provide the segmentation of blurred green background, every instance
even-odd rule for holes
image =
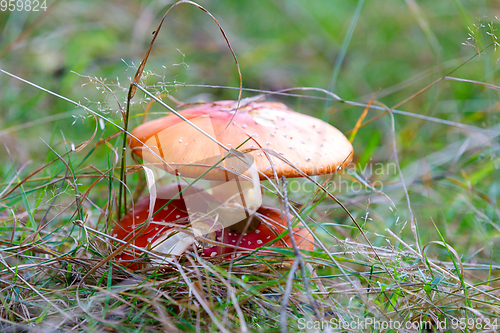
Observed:
[[[409,241],[413,239],[409,226],[410,214],[399,175],[390,167],[380,174],[362,168],[379,163],[385,167],[395,163],[395,144],[422,242],[439,239],[434,222],[447,240],[468,260],[489,261],[500,244],[498,236],[499,226],[500,161],[498,139],[498,91],[481,85],[454,81],[441,81],[417,96],[411,96],[444,75],[499,85],[500,51],[490,45],[495,38],[488,25],[500,26],[498,1],[430,0],[416,1],[288,0],[218,1],[198,1],[216,17],[225,31],[238,59],[245,88],[275,91],[295,87],[313,87],[331,90],[345,100],[366,103],[373,97],[390,107],[409,99],[397,108],[407,112],[474,126],[474,131],[447,124],[395,114],[395,138],[391,132],[391,117],[386,115],[359,130],[353,142],[357,177],[368,183],[381,181],[381,188],[393,202],[369,189],[358,192],[348,187],[335,193],[361,223],[375,245],[385,246],[384,229],[389,227]],[[53,92],[89,107],[121,125],[121,116],[113,96],[81,75],[96,77],[106,83],[124,106],[128,85],[145,53],[161,17],[173,2],[169,1],[47,1],[47,12],[0,12],[0,68]],[[239,91],[227,87],[238,87],[239,79],[233,58],[216,24],[208,15],[191,5],[181,4],[167,17],[147,64],[145,82],[152,91],[167,93],[181,101],[236,99]],[[70,142],[77,144],[91,138],[96,123],[85,111],[63,100],[4,74],[0,74],[0,155],[0,182],[4,186],[25,163],[32,161],[20,173],[21,178],[55,156],[41,139],[60,153],[66,151]],[[345,133],[354,127],[364,108],[321,99],[276,96],[268,98],[287,103],[293,109],[325,119]],[[310,212],[312,219],[335,224],[317,230],[326,240],[332,232],[339,237],[361,238],[355,229],[337,227],[353,225],[333,201],[325,200],[318,210]],[[81,166],[108,167],[109,151],[101,146]],[[146,100],[138,93],[132,112],[131,127],[141,123]],[[299,95],[324,98],[328,96],[316,91],[297,91]],[[104,203],[107,197],[97,190],[90,195],[96,202]],[[73,157],[80,163],[90,151],[90,146]],[[107,123],[104,132],[98,134],[103,138],[117,131]],[[382,111],[370,110],[365,121],[379,115]],[[291,193],[300,202],[308,193]],[[344,173],[349,182],[355,181],[356,175]],[[19,208],[22,204],[14,199],[9,202]],[[254,96],[256,92],[244,92],[243,97]],[[226,87],[194,87],[189,85],[206,85]],[[154,106],[155,114],[166,111]],[[45,175],[57,172],[50,168]],[[112,144],[120,147],[118,138]],[[82,178],[84,187],[90,182]]]

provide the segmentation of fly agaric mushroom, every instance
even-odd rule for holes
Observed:
[[[147,220],[150,213],[150,200],[149,196],[139,200],[134,207],[113,229],[112,235],[116,238],[126,241],[134,237],[136,232],[141,232],[132,243],[137,247],[154,250],[155,252],[167,255],[181,255],[194,244],[196,244],[191,232],[185,233],[181,230],[176,229],[175,226],[181,227],[188,224],[190,216],[187,208],[191,204],[186,202],[186,198],[190,196],[187,200],[196,201],[197,207],[203,210],[202,206],[210,207],[211,196],[195,186],[186,189],[186,185],[172,184],[159,190],[154,207],[155,214],[147,227],[143,229],[141,223]],[[197,245],[205,247],[200,250],[200,255],[207,258],[221,255],[225,257],[231,254],[238,255],[252,251],[276,239],[277,236],[287,229],[288,219],[277,209],[265,207],[260,207],[256,214],[262,221],[254,231],[246,233],[240,233],[224,228],[217,228],[213,220],[206,215],[196,223],[196,227],[199,232],[201,224],[209,227],[201,228],[201,233],[205,232],[204,237]],[[118,261],[131,269],[136,270],[143,267],[143,263],[136,261],[141,254],[140,250],[132,248],[126,250],[117,256]],[[313,250],[314,244],[312,236],[307,230],[299,225],[293,229],[293,236],[299,249]],[[291,235],[286,234],[282,239],[273,243],[273,247],[292,246]],[[203,240],[211,240],[210,244],[203,242]],[[182,189],[185,189],[182,193],[177,195]]]

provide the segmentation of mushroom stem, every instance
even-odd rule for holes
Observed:
[[[232,172],[225,171],[225,179],[221,180],[210,180],[212,196],[218,201],[218,206],[213,208],[215,213],[219,215],[219,220],[224,227],[229,227],[243,220],[248,220],[258,210],[262,203],[262,195],[260,185],[258,172],[253,163],[253,159],[244,153],[245,162],[229,163],[228,165]],[[238,173],[247,170],[251,177],[244,176],[240,173]]]
[[[262,196],[260,188],[256,188],[252,182],[235,180],[237,181],[222,182],[220,181],[210,181],[212,196],[217,199],[217,201],[221,203],[222,208],[237,208],[246,211],[246,217],[255,213],[261,205],[262,200]]]

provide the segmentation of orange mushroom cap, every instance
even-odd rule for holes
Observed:
[[[288,178],[302,176],[301,171],[309,176],[335,172],[339,168],[346,166],[351,161],[353,149],[351,143],[338,129],[319,119],[293,111],[281,103],[261,102],[253,102],[236,109],[236,101],[219,101],[211,103],[206,103],[179,111],[185,117],[230,149],[235,149],[247,140],[238,150],[252,155],[256,168],[266,176],[260,175],[261,180],[274,176],[270,158],[279,178],[284,175]],[[130,133],[145,144],[149,149],[134,138],[129,138],[129,144],[133,153],[150,163],[157,163],[170,173],[175,170],[185,177],[196,178],[227,154],[225,150],[176,115],[170,115],[144,123]],[[228,175],[221,169],[213,169],[203,177],[210,180],[224,180]],[[220,165],[228,168],[227,161]],[[162,158],[168,165],[167,167],[158,157]],[[277,154],[289,162],[282,161]],[[266,151],[271,153],[266,157]]]

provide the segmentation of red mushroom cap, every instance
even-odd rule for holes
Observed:
[[[261,222],[255,230],[244,234],[226,229],[215,231],[215,241],[229,245],[227,246],[209,244],[200,252],[201,256],[209,258],[218,255],[223,255],[226,259],[229,254],[245,253],[263,246],[273,240],[287,228],[287,220],[280,210],[267,207],[260,207],[255,215]],[[160,212],[153,217],[151,222],[132,243],[136,247],[146,248],[157,241],[171,229],[174,224],[181,226],[189,224],[189,214],[184,199],[173,199],[168,206],[161,208],[185,185],[172,184],[160,189],[154,207],[155,212],[162,208]],[[131,239],[142,227],[141,223],[147,220],[149,212],[149,204],[150,200],[149,196],[139,200],[134,207],[113,229],[112,234],[116,238],[127,241]],[[131,269],[136,270],[144,266],[136,260],[143,252],[132,248],[128,248],[117,257],[118,261]],[[307,229],[298,226],[293,229],[296,243],[300,249],[314,250],[314,239]],[[202,198],[206,199],[208,212],[211,196],[194,186],[182,193],[200,194]],[[280,240],[275,242],[272,246],[279,247],[292,247],[291,235],[286,235]],[[214,224],[210,221],[206,221],[209,226]]]

